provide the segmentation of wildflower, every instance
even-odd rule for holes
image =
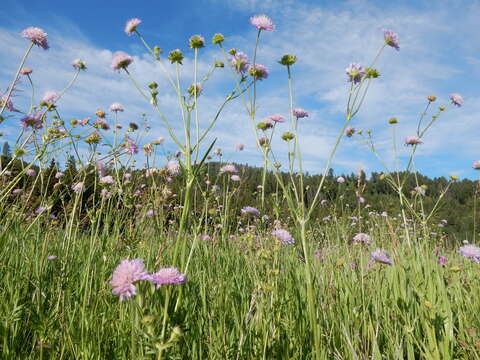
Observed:
[[[357,244],[362,243],[367,245],[371,244],[371,238],[368,234],[362,233],[357,233],[353,238],[354,244]]]
[[[220,44],[225,40],[225,36],[224,38],[223,34],[218,33],[214,35],[212,39],[212,43],[215,44]]]
[[[476,160],[478,161],[474,161],[472,165],[472,168],[476,170],[480,170],[480,160]]]
[[[175,285],[184,284],[186,281],[186,275],[180,273],[178,269],[174,267],[170,267],[168,268],[163,268],[159,270],[159,271],[155,273],[150,275],[148,280],[152,283],[156,285],[156,289],[159,289],[163,285]]]
[[[100,193],[100,196],[103,198],[109,198],[111,196],[111,192],[110,192],[105,188],[103,188]]]
[[[135,123],[134,122],[130,122],[129,124],[129,128],[133,131],[134,131],[138,130],[139,126]]]
[[[371,253],[371,257],[376,261],[385,264],[392,265],[393,263],[388,254],[385,250],[379,249],[378,248],[373,252]]]
[[[415,145],[422,144],[423,142],[419,137],[415,136],[409,136],[405,138],[405,144],[408,145]]]
[[[397,118],[393,117],[389,119],[389,124],[397,124],[398,122]]]
[[[114,180],[112,176],[110,175],[106,176],[104,176],[99,179],[99,183],[102,184],[114,184]]]
[[[60,178],[64,177],[65,174],[62,172],[58,172],[55,174],[55,178],[58,179],[62,179]]]
[[[83,60],[79,59],[75,59],[72,63],[72,65],[75,69],[80,70],[85,70],[87,69],[86,64]]]
[[[470,258],[474,261],[478,263],[480,263],[480,248],[472,244],[468,244],[459,248],[459,253],[466,258]]]
[[[12,193],[14,195],[18,195],[22,193],[23,191],[23,189],[17,188],[13,190]]]
[[[345,183],[345,178],[341,176],[336,179],[337,183]]]
[[[364,198],[360,196],[360,198],[359,196],[357,200],[360,204],[364,204],[366,202],[365,198]]]
[[[51,255],[46,258],[51,261],[57,259],[57,256],[53,255]]]
[[[230,61],[231,65],[235,69],[237,73],[242,73],[246,72],[249,68],[249,60],[247,56],[247,55],[242,52],[236,52]]]
[[[464,101],[461,95],[456,93],[453,93],[449,95],[449,96],[453,104],[459,107],[462,106]]]
[[[148,273],[144,268],[144,264],[142,259],[132,259],[134,260],[124,259],[113,272],[110,284],[113,287],[112,294],[119,296],[121,301],[136,294],[136,289],[134,285],[137,282],[143,280],[150,280],[150,277]]]
[[[439,256],[438,259],[438,264],[442,266],[444,266],[447,262],[448,261],[446,257],[444,256]]]
[[[436,96],[432,95],[428,95],[430,96],[427,96],[427,100],[430,102],[432,102],[436,101]]]
[[[227,164],[220,168],[220,173],[229,173],[234,174],[238,173],[238,171],[234,165],[232,164]]]
[[[271,234],[277,238],[282,241],[283,244],[292,244],[295,242],[294,239],[288,231],[283,229],[279,229],[272,231],[272,233]]]
[[[36,172],[34,169],[30,168],[31,169],[26,170],[25,174],[28,176],[32,177],[36,176],[37,173]]]
[[[275,114],[274,115],[270,115],[270,116],[266,118],[276,123],[282,123],[286,121],[281,115]]]
[[[280,64],[286,66],[290,66],[297,62],[297,57],[291,54],[285,54],[287,55],[283,55],[279,62]]]
[[[324,206],[328,203],[328,200],[324,199],[322,199],[320,203],[323,207]]]
[[[117,102],[115,102],[111,104],[109,108],[110,111],[113,112],[117,113],[118,112],[123,112],[124,110],[123,106],[119,103]]]
[[[258,80],[262,80],[268,78],[269,72],[268,74],[268,70],[264,65],[258,64],[254,64],[256,65],[250,65],[248,69],[249,74],[255,79]]]
[[[260,138],[258,142],[260,146],[265,146],[266,148],[269,144],[269,139],[265,137],[261,137],[263,138]]]
[[[239,143],[235,145],[235,149],[238,151],[243,151],[245,147],[244,144]]]
[[[32,43],[41,47],[45,50],[49,50],[49,46],[47,40],[47,33],[45,33],[42,29],[35,27],[27,27],[29,28],[24,29],[21,34],[23,38],[29,39]]]
[[[72,184],[72,189],[76,194],[81,193],[85,191],[85,186],[83,182],[79,182],[73,185]]]
[[[35,210],[36,215],[37,214],[39,214],[47,210],[47,207],[41,206],[39,207]]]
[[[361,65],[356,63],[351,63],[345,70],[348,77],[348,81],[352,82],[355,84],[359,83],[362,79],[365,74],[365,70],[364,69]]]
[[[131,173],[125,173],[123,177],[124,177],[125,180],[127,180],[131,179],[132,176]]]
[[[147,217],[152,217],[154,214],[154,210],[151,209],[147,211],[146,214]]]
[[[138,147],[132,139],[130,139],[127,135],[126,140],[126,153],[132,155],[137,154],[138,152]]]
[[[304,109],[300,108],[294,108],[292,111],[293,117],[294,115],[297,119],[301,118],[304,118],[309,116],[307,112]]]
[[[344,134],[348,137],[352,137],[355,132],[355,128],[348,126],[345,130]]]
[[[168,58],[172,64],[175,63],[182,65],[182,61],[184,58],[183,53],[178,49],[174,50],[173,50],[169,53]]]
[[[152,144],[157,145],[161,145],[165,140],[165,138],[161,136],[156,139],[157,140],[152,141]]]
[[[202,236],[202,240],[205,241],[210,241],[211,239],[211,237],[207,234],[206,234]]]
[[[255,208],[250,206],[247,206],[241,209],[241,214],[246,215],[259,216],[260,214],[259,210]]]
[[[232,182],[233,181],[239,182],[241,179],[239,175],[232,175],[231,178]]]
[[[176,161],[171,160],[167,163],[166,168],[168,173],[172,176],[178,175],[179,174],[181,169],[179,163]]]
[[[3,95],[0,99],[0,107],[4,107],[9,111],[13,111],[15,110],[10,96],[7,101],[7,95]]]
[[[270,18],[265,15],[257,15],[252,17],[251,16],[250,21],[251,25],[260,30],[270,31],[270,32],[275,30],[275,26]]]
[[[414,192],[419,195],[424,196],[426,195],[426,189],[424,187],[420,186],[416,186],[414,189]]]
[[[394,48],[398,51],[400,49],[398,35],[394,32],[393,31],[384,29],[383,31],[384,35],[385,43],[390,46]]]
[[[51,91],[47,91],[44,95],[42,101],[48,104],[52,104],[56,102],[59,98],[59,95],[55,92]]]
[[[23,75],[30,75],[33,71],[32,69],[28,68],[22,68],[20,72]]]
[[[201,48],[204,47],[205,43],[205,41],[203,37],[199,35],[193,35],[189,40],[189,44],[190,48],[195,49]]]
[[[125,29],[126,30],[124,30],[127,35],[130,36],[135,32],[138,25],[142,22],[140,19],[136,18],[132,18],[126,22]]]
[[[123,52],[116,52],[113,56],[111,66],[112,70],[116,70],[125,69],[133,62],[133,58],[127,54]]]
[[[285,141],[289,141],[295,138],[295,135],[293,133],[289,132],[286,132],[282,134],[281,138]]]

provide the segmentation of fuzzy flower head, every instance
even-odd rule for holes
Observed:
[[[270,116],[266,118],[276,123],[282,123],[286,121],[281,115],[275,114],[274,115],[270,115]]]
[[[72,186],[72,190],[76,193],[82,193],[84,192],[86,188],[83,182],[79,182],[73,185]]]
[[[111,66],[112,70],[116,70],[125,69],[133,62],[133,58],[127,54],[123,52],[116,52],[113,56]]]
[[[111,104],[109,108],[110,111],[113,112],[117,113],[118,112],[123,112],[124,110],[123,106],[119,103],[117,102],[115,102]]]
[[[281,241],[284,244],[294,244],[294,239],[290,233],[287,230],[283,229],[279,229],[272,231],[272,233],[271,234]]]
[[[398,35],[394,32],[390,30],[384,29],[383,31],[384,35],[384,39],[386,44],[394,48],[398,51],[400,49]]]
[[[140,19],[136,18],[132,18],[126,22],[125,28],[124,30],[127,35],[130,36],[135,32],[138,26],[142,21]]]
[[[62,172],[58,172],[55,174],[55,178],[58,179],[60,179],[64,177],[66,175]]]
[[[42,29],[35,27],[29,27],[25,29],[24,29],[21,34],[23,38],[25,38],[33,42],[33,44],[37,45],[41,47],[45,50],[49,50],[49,46],[47,40],[47,33],[45,33]]]
[[[168,268],[163,268],[159,270],[159,271],[155,273],[150,275],[148,280],[155,285],[158,290],[162,285],[175,285],[184,284],[186,281],[186,275],[180,273],[178,269],[174,267],[170,267]]]
[[[56,92],[52,91],[46,91],[42,99],[42,101],[48,104],[52,104],[56,102],[59,98],[59,96]]]
[[[233,164],[227,164],[220,168],[220,173],[227,173],[236,174],[239,172]]]
[[[250,21],[251,25],[259,30],[271,31],[275,31],[275,26],[272,21],[268,16],[264,15],[257,15],[252,17],[251,16]]]
[[[259,210],[255,208],[250,206],[247,206],[241,209],[241,214],[245,215],[254,216],[259,216],[260,214]]]
[[[294,108],[292,111],[293,116],[297,118],[297,119],[302,118],[308,117],[308,114],[304,109],[300,108]]]
[[[344,134],[348,137],[352,137],[354,134],[356,130],[354,130],[356,129],[350,126],[348,126],[345,130]]]
[[[178,175],[179,174],[181,169],[179,164],[177,161],[171,160],[167,163],[166,168],[168,173],[172,176]]]
[[[415,145],[422,144],[423,142],[419,137],[415,136],[409,136],[405,138],[405,145]]]
[[[26,170],[25,174],[30,177],[32,177],[36,176],[37,173],[36,172],[34,169],[30,168],[31,169]]]
[[[268,78],[269,72],[268,74],[268,70],[264,65],[258,64],[254,64],[256,65],[251,65],[248,67],[248,71],[251,76],[256,80],[262,80]]]
[[[371,238],[368,234],[362,233],[357,233],[353,238],[354,245],[355,244],[364,244],[368,245],[371,244]]]
[[[241,181],[241,179],[239,175],[233,174],[235,175],[233,175],[229,178],[233,181],[237,182]]]
[[[336,179],[337,183],[345,183],[345,178],[341,176]]]
[[[136,293],[135,283],[142,280],[150,280],[150,277],[148,273],[144,268],[144,264],[142,259],[132,259],[134,260],[125,259],[117,266],[112,275],[112,279],[110,283],[112,287],[112,293],[120,298],[121,301],[135,295]]]
[[[379,249],[378,248],[373,252],[371,254],[372,259],[378,262],[389,265],[393,265],[393,261],[390,258],[388,254],[385,250]]]
[[[231,65],[236,71],[238,73],[245,73],[249,68],[249,60],[247,55],[242,52],[236,52],[230,61]]]
[[[112,176],[110,175],[106,175],[108,176],[104,176],[99,179],[99,183],[102,184],[107,185],[114,184],[114,180]]]
[[[348,79],[349,82],[353,82],[353,84],[356,84],[360,82],[365,75],[366,73],[364,68],[359,64],[355,63],[352,63],[345,69]]]
[[[127,135],[126,142],[126,153],[132,155],[137,154],[138,152],[138,147],[134,141],[130,138]]]
[[[464,101],[461,95],[456,93],[453,93],[449,95],[449,96],[453,104],[459,107],[463,105]]]
[[[75,59],[72,63],[72,65],[75,69],[80,70],[85,70],[87,69],[86,64],[83,60],[79,59]]]
[[[459,248],[459,253],[466,258],[470,258],[471,259],[475,262],[480,263],[480,248],[472,244],[468,244]]]
[[[474,161],[472,165],[472,168],[476,170],[480,170],[480,160],[476,160],[478,161]]]

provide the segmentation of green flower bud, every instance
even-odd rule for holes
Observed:
[[[279,62],[281,64],[286,66],[290,66],[294,64],[297,60],[296,56],[295,56],[291,54],[287,54],[283,56],[282,57]]]
[[[159,46],[155,46],[153,51],[154,53],[155,58],[158,59],[159,59],[159,55],[163,53],[163,51]]]
[[[234,48],[233,48],[229,50],[228,53],[233,56],[234,55],[236,54],[237,50]]]
[[[158,85],[156,82],[150,82],[148,85],[149,88],[152,89],[157,89]]]
[[[212,39],[212,43],[215,44],[221,44],[225,39],[223,35],[219,33],[218,33],[214,35]]]
[[[378,70],[373,68],[367,67],[366,69],[365,67],[366,78],[377,78],[381,75],[380,74]]]
[[[397,118],[395,117],[393,117],[389,119],[389,124],[397,124],[398,122]]]
[[[173,50],[169,53],[168,58],[171,62],[172,64],[174,63],[178,63],[182,65],[182,61],[184,58],[183,53],[178,49],[174,50]]]
[[[198,49],[204,47],[205,45],[205,41],[203,37],[199,35],[193,35],[189,40],[189,44],[190,48],[194,49]]]
[[[100,134],[96,132],[94,132],[85,139],[85,142],[88,144],[98,144],[100,141]]]
[[[221,61],[215,61],[214,66],[219,68],[223,68],[224,67],[224,63]]]
[[[293,133],[289,132],[286,132],[282,134],[281,138],[285,141],[289,141],[295,138],[295,135]]]

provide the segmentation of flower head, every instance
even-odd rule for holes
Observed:
[[[227,173],[236,174],[239,172],[233,164],[227,164],[220,168],[220,173]]]
[[[415,145],[422,144],[423,142],[419,137],[415,136],[409,136],[405,138],[405,145]]]
[[[246,72],[249,68],[249,60],[247,55],[242,52],[236,52],[232,58],[231,58],[230,62],[232,66],[236,71],[238,73],[242,73]]]
[[[180,169],[180,165],[177,161],[171,160],[167,163],[166,168],[168,173],[172,176],[178,175],[180,173],[181,167]]]
[[[459,248],[459,253],[466,258],[469,258],[478,263],[480,263],[480,248],[472,244],[468,244]]]
[[[31,169],[26,170],[25,174],[28,176],[33,177],[37,175],[36,171],[34,169],[30,168]]]
[[[108,176],[104,176],[99,179],[99,183],[107,185],[114,184],[114,180],[112,176],[110,175],[106,175]]]
[[[238,151],[243,151],[245,147],[244,144],[239,143],[235,145],[235,149]]]
[[[308,113],[303,109],[301,108],[294,108],[292,111],[293,117],[294,115],[297,119],[299,118],[303,118],[308,117]]]
[[[143,280],[150,280],[150,277],[148,273],[144,268],[144,264],[142,259],[132,259],[134,260],[124,259],[113,272],[110,284],[113,288],[111,292],[115,295],[119,296],[121,301],[136,294],[136,289],[134,285],[137,282]]]
[[[480,160],[476,160],[478,161],[474,161],[472,165],[472,168],[476,170],[480,170]]]
[[[60,179],[66,175],[62,172],[58,172],[55,174],[55,178],[58,179]]]
[[[44,95],[42,101],[43,101],[48,104],[52,104],[56,102],[59,98],[59,96],[56,92],[52,91],[46,91]]]
[[[125,29],[125,33],[130,36],[136,31],[136,29],[141,22],[143,22],[139,19],[137,18],[132,18],[126,22]]]
[[[255,208],[250,206],[247,206],[241,209],[241,214],[246,215],[257,216],[261,215],[260,214],[259,210]]]
[[[48,50],[49,46],[47,40],[47,33],[44,32],[41,28],[33,27],[29,27],[25,29],[24,29],[21,34],[24,38],[28,39],[34,43],[34,44],[39,46],[43,48],[44,50]]]
[[[178,269],[174,267],[170,267],[168,268],[163,268],[159,270],[159,271],[155,273],[150,275],[148,280],[155,285],[158,290],[162,285],[175,285],[184,284],[186,281],[186,275],[180,273]]]
[[[459,107],[462,106],[464,101],[461,95],[456,93],[453,93],[449,95],[449,96],[453,104]]]
[[[32,69],[28,68],[22,68],[20,72],[23,75],[30,75],[33,71]]]
[[[341,176],[336,179],[337,183],[345,183],[345,178]]]
[[[268,70],[264,65],[258,64],[254,64],[256,65],[251,65],[248,67],[248,71],[251,76],[255,79],[258,80],[262,80],[268,78],[269,72],[268,74]]]
[[[200,35],[193,35],[189,40],[189,44],[190,48],[195,49],[201,48],[204,47],[205,43],[205,42],[204,38]]]
[[[83,182],[79,182],[73,185],[72,184],[72,189],[76,194],[84,192],[86,188]]]
[[[284,244],[292,244],[295,242],[293,237],[292,236],[287,230],[283,229],[279,229],[272,231],[272,233],[271,234],[280,240]]]
[[[384,35],[384,39],[386,44],[394,48],[398,51],[400,49],[398,35],[394,32],[393,31],[384,29],[383,31]]]
[[[438,264],[442,266],[443,266],[447,263],[448,259],[444,256],[439,256],[438,259]]]
[[[392,265],[393,263],[388,254],[385,250],[379,249],[378,248],[373,252],[371,253],[371,257],[376,261],[385,264]]]
[[[352,137],[355,132],[355,128],[354,128],[350,126],[348,126],[345,130],[344,134],[348,137]]]
[[[133,58],[127,54],[123,52],[116,52],[113,56],[111,66],[112,70],[116,70],[125,69],[133,62]]]
[[[115,102],[110,105],[109,110],[113,112],[123,112],[124,110],[123,106],[119,103],[117,102]]]
[[[134,141],[130,138],[127,135],[126,140],[126,153],[132,155],[137,154],[138,152],[138,147]]]
[[[368,234],[362,233],[357,233],[353,238],[354,244],[360,244],[360,243],[368,245],[371,243],[371,238]]]
[[[72,65],[75,69],[80,70],[85,70],[87,69],[86,64],[83,60],[79,59],[75,59],[72,63]]]
[[[282,123],[286,121],[281,115],[275,114],[274,115],[270,115],[270,116],[266,118],[276,123]]]
[[[251,25],[258,29],[258,30],[273,31],[275,30],[275,26],[272,21],[268,16],[264,15],[258,15],[251,17],[250,20]]]
[[[353,83],[356,84],[360,82],[366,73],[365,70],[361,65],[356,63],[351,63],[345,70],[348,77],[348,81]]]

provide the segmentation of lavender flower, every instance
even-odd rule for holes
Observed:
[[[265,15],[257,15],[252,17],[251,16],[250,21],[251,25],[258,29],[258,30],[273,31],[275,30],[275,26],[270,18]]]
[[[472,168],[476,170],[480,170],[480,160],[476,160],[478,161],[474,161],[472,165]]]
[[[110,105],[109,110],[113,112],[123,112],[124,110],[123,106],[119,103],[117,102],[115,102]]]
[[[459,253],[466,258],[470,258],[474,261],[478,263],[480,263],[480,248],[472,244],[468,244],[459,248]]]
[[[230,178],[231,180],[237,182],[241,181],[241,179],[239,175],[232,175]]]
[[[400,49],[398,35],[394,32],[393,31],[384,29],[383,31],[384,35],[385,43],[390,46],[394,48],[398,51]]]
[[[206,234],[202,236],[202,240],[205,241],[210,241],[211,239],[211,237],[207,234]]]
[[[110,175],[106,176],[104,176],[99,179],[99,183],[102,184],[107,184],[105,185],[114,184],[114,180],[112,176]]]
[[[294,239],[288,231],[284,229],[279,229],[272,231],[272,233],[271,234],[280,240],[284,244],[294,244]]]
[[[8,98],[8,101],[7,99],[7,95],[3,95],[0,99],[0,108],[4,106],[9,111],[13,111],[15,110],[13,104],[11,100],[11,97]]]
[[[236,174],[239,172],[233,164],[227,164],[220,168],[220,173],[227,173]]]
[[[286,121],[281,115],[275,114],[274,115],[270,115],[270,116],[266,118],[276,123],[282,123]]]
[[[150,209],[146,212],[146,216],[149,217],[153,217],[154,213],[154,210]]]
[[[28,27],[22,31],[21,36],[33,42],[33,44],[37,45],[41,47],[45,50],[49,50],[49,46],[47,40],[47,33],[44,32],[41,28],[33,27]]]
[[[250,206],[247,206],[241,209],[241,214],[255,216],[259,216],[260,214],[259,210],[255,208]]]
[[[72,63],[72,65],[75,69],[80,70],[86,70],[86,64],[83,60],[79,59],[75,59]]]
[[[301,118],[304,118],[309,116],[307,112],[304,109],[300,108],[294,108],[292,111],[293,117],[294,115],[297,119]]]
[[[150,275],[148,280],[155,285],[158,290],[162,285],[175,285],[184,284],[186,281],[186,275],[180,273],[178,269],[174,267],[170,267],[168,268],[163,268],[159,270],[159,271],[155,273]]]
[[[133,155],[138,153],[138,147],[132,139],[130,139],[127,135],[126,140],[126,153],[132,155]]]
[[[178,175],[180,173],[181,167],[180,169],[180,164],[176,161],[171,160],[167,163],[166,168],[168,173],[172,176]]]
[[[444,256],[439,256],[438,259],[438,264],[442,266],[443,266],[447,263],[448,259]]]
[[[59,98],[59,96],[56,92],[52,91],[46,91],[44,95],[42,101],[43,101],[48,104],[52,104],[56,102]]]
[[[417,186],[414,188],[414,192],[421,196],[425,196],[426,194],[426,189],[421,186]]]
[[[357,233],[353,238],[354,244],[360,244],[360,243],[368,245],[371,244],[371,238],[368,234],[362,233]]]
[[[72,189],[76,194],[81,193],[85,191],[85,186],[83,182],[79,182],[73,185],[72,184]]]
[[[249,67],[249,60],[247,56],[247,55],[242,52],[236,52],[230,61],[232,66],[236,71],[238,73],[243,73],[247,71]]]
[[[51,255],[46,258],[51,261],[57,259],[57,256],[53,255]]]
[[[408,145],[414,145],[423,144],[423,142],[419,137],[415,136],[409,136],[405,138],[405,144]]]
[[[48,207],[41,206],[39,207],[35,210],[35,211],[36,214],[40,214],[48,209],[46,208]]]
[[[133,58],[130,56],[123,52],[116,52],[113,56],[111,66],[112,70],[116,70],[125,69],[133,62]]]
[[[385,250],[379,249],[378,248],[373,252],[371,253],[371,257],[376,261],[385,264],[392,265],[393,263],[388,254]]]
[[[28,129],[26,128],[30,127],[33,129],[39,129],[43,127],[42,116],[43,118],[43,113],[39,112],[35,112],[37,113],[30,114],[24,117],[20,120],[20,126],[24,129]]]
[[[360,82],[365,75],[366,74],[365,70],[361,65],[356,63],[351,63],[345,70],[348,77],[348,81],[353,83],[356,84]]]
[[[461,95],[456,93],[453,93],[449,95],[449,96],[453,104],[459,107],[462,106],[464,101]]]
[[[262,80],[268,78],[269,72],[268,74],[268,70],[264,65],[258,64],[254,64],[256,65],[250,65],[248,68],[248,70],[249,74],[257,80]]]
[[[130,36],[135,32],[138,25],[142,22],[140,19],[136,18],[131,18],[133,19],[128,20],[125,26],[125,33]]]
[[[345,183],[345,178],[341,176],[336,179],[337,183]]]
[[[112,294],[119,296],[121,301],[135,295],[136,293],[135,283],[142,280],[150,280],[150,277],[148,273],[144,268],[144,264],[142,259],[132,259],[134,260],[124,259],[121,262],[113,272],[110,284],[113,287]]]
[[[62,172],[58,172],[55,174],[55,178],[58,179],[62,179],[60,178],[64,177],[65,174]]]
[[[36,172],[34,169],[30,168],[31,169],[26,170],[25,174],[28,176],[32,177],[36,176],[37,173]]]

